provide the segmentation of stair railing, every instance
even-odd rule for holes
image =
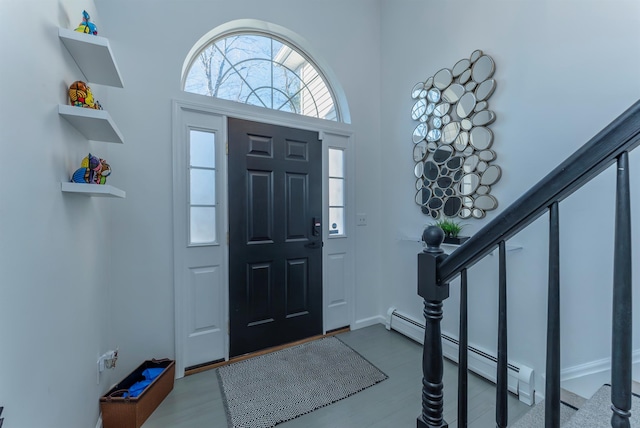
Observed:
[[[544,178],[451,254],[447,256],[440,247],[444,237],[443,231],[434,226],[426,228],[422,236],[427,248],[418,255],[418,293],[424,300],[424,314],[426,321],[423,356],[422,411],[417,421],[417,428],[443,428],[448,426],[443,416],[443,357],[441,337],[442,303],[449,295],[449,282],[457,277],[461,278],[459,361],[458,368],[458,427],[467,427],[467,400],[467,269],[498,247],[499,256],[499,297],[496,399],[496,424],[498,428],[506,427],[508,422],[507,399],[507,295],[505,242],[544,214],[549,212],[549,263],[545,408],[545,428],[560,427],[560,346],[559,203],[614,163],[617,163],[615,241],[613,289],[612,358],[612,428],[629,428],[631,403],[632,315],[630,193],[628,153],[640,144],[640,101],[638,101],[591,139]]]

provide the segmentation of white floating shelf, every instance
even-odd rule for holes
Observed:
[[[63,28],[59,28],[59,37],[73,58],[88,82],[123,88],[121,76],[111,50],[108,39],[103,37],[79,32]]]
[[[124,142],[122,135],[107,111],[61,104],[59,106],[59,114],[68,121],[89,140],[107,142],[120,143]]]
[[[126,198],[126,192],[111,185],[102,185],[85,183],[61,182],[61,188],[62,192],[76,193],[85,195],[86,196],[104,197],[121,198]]]

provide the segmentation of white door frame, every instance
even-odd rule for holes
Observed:
[[[323,224],[328,224],[328,171],[327,154],[329,146],[345,150],[346,205],[345,210],[345,236],[330,237],[325,226],[323,230],[323,330],[325,331],[344,326],[342,322],[348,322],[349,327],[355,323],[354,299],[355,265],[354,249],[355,245],[355,150],[353,133],[349,124],[328,121],[241,104],[224,100],[207,98],[205,103],[202,96],[184,93],[184,99],[173,100],[172,105],[173,167],[174,189],[177,172],[185,166],[176,164],[181,157],[176,153],[182,143],[183,136],[180,124],[176,123],[181,109],[193,110],[222,117],[224,123],[220,138],[226,145],[227,139],[226,118],[230,116],[245,120],[314,131],[318,132],[323,146]],[[186,344],[185,323],[186,312],[184,290],[180,285],[182,280],[180,275],[185,263],[176,253],[176,216],[174,215],[174,295],[176,379],[184,376],[184,352]],[[221,193],[218,197],[221,209],[217,220],[222,222],[220,230],[226,235],[228,228],[227,156],[220,161]],[[226,288],[224,294],[224,319],[228,329],[228,244],[223,246]],[[228,330],[223,352],[224,358],[228,360]],[[173,196],[175,212],[176,194]]]

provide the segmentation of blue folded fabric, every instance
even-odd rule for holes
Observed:
[[[165,369],[163,368],[148,368],[143,371],[142,374],[145,379],[148,380],[152,381],[162,373]]]
[[[162,368],[148,368],[143,371],[142,374],[145,379],[137,382],[130,387],[128,392],[123,393],[123,397],[129,397],[134,398],[140,395],[149,384],[162,373],[166,369]]]

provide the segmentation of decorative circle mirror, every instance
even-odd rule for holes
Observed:
[[[496,81],[492,78],[496,69],[493,59],[477,49],[469,57],[458,61],[451,69],[445,68],[439,70],[425,81],[416,83],[410,93],[412,101],[411,118],[419,122],[413,131],[414,178],[417,176],[415,202],[421,207],[422,212],[436,219],[442,216],[480,219],[485,217],[487,211],[497,209],[498,201],[490,192],[503,174],[499,166],[493,163],[497,157],[494,146],[494,135],[489,127],[496,119],[495,112],[489,109],[488,100],[496,89]]]

